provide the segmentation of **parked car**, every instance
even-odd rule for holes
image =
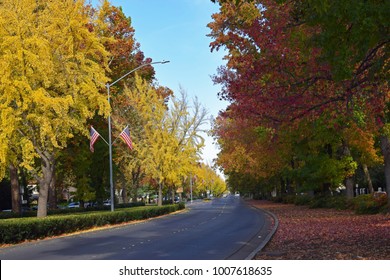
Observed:
[[[80,203],[78,202],[72,202],[68,204],[67,208],[79,208],[80,207]]]

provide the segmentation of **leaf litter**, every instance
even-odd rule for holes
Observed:
[[[256,259],[271,260],[351,260],[355,259],[376,260],[390,260],[390,214],[363,215],[356,215],[352,210],[318,209],[312,209],[306,206],[297,206],[290,204],[283,204],[266,201],[258,201],[252,200],[248,203],[256,207],[267,210],[276,215],[279,221],[279,226],[273,237],[263,250],[257,254]]]

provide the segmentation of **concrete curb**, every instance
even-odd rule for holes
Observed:
[[[257,209],[264,212],[271,217],[274,221],[274,225],[272,229],[268,234],[264,240],[262,242],[249,256],[244,259],[246,260],[252,260],[267,244],[271,239],[277,230],[278,226],[279,226],[279,222],[276,216],[272,213],[266,210],[259,208],[254,207]]]

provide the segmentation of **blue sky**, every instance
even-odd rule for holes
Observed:
[[[209,45],[212,39],[207,36],[210,32],[206,25],[212,21],[211,15],[218,11],[218,6],[209,0],[110,0],[114,6],[121,6],[125,15],[131,17],[136,39],[141,45],[141,49],[147,57],[151,58],[155,61],[169,60],[170,64],[154,65],[157,80],[160,85],[168,87],[178,94],[181,86],[187,93],[190,98],[197,96],[202,105],[207,108],[210,115],[217,116],[218,112],[226,108],[227,103],[218,99],[217,94],[220,89],[219,85],[214,85],[210,76],[216,73],[217,67],[224,64],[222,51],[211,53]],[[206,146],[203,151],[203,160],[210,165],[218,152],[210,137],[206,137]],[[97,0],[93,0],[94,5],[100,2]]]

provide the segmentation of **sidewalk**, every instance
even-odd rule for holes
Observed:
[[[355,215],[352,211],[346,210],[322,209],[311,209],[305,206],[299,206],[262,201],[251,200],[247,202],[256,207],[267,210],[275,214],[279,221],[279,227],[272,239],[262,251],[256,255],[256,259],[283,260],[297,260],[301,259],[308,260],[364,259],[379,260],[390,260],[390,215],[379,214],[375,215]]]

